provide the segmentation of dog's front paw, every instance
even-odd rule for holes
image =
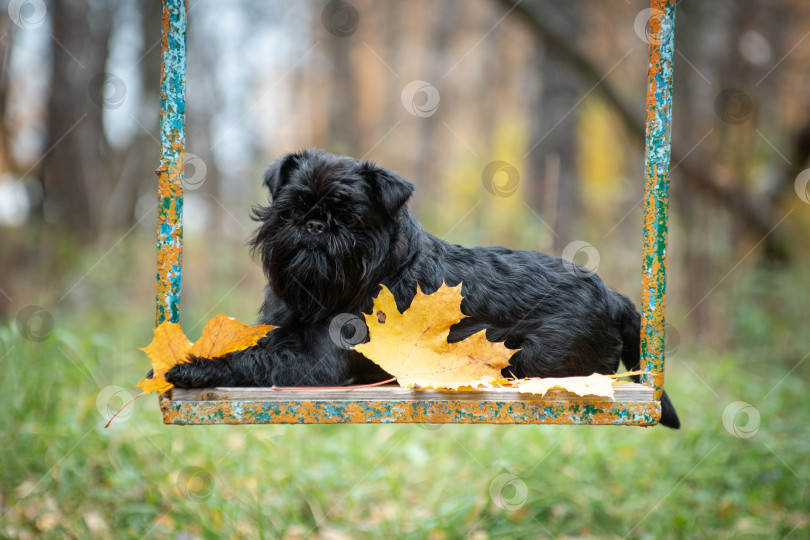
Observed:
[[[189,363],[181,363],[174,366],[167,371],[165,377],[168,382],[172,383],[175,387],[182,388],[198,388],[207,386],[203,380],[199,368],[194,361]]]

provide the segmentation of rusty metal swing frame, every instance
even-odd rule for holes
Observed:
[[[518,394],[512,389],[481,392],[449,392],[383,387],[343,390],[277,390],[262,388],[175,389],[158,397],[165,424],[348,423],[464,423],[625,425],[650,426],[658,423],[661,413],[660,397],[664,380],[664,341],[665,335],[666,263],[674,37],[674,0],[652,0],[648,30],[649,54],[646,108],[645,197],[642,256],[641,383],[617,385],[615,401],[581,397],[560,391],[541,398]],[[160,132],[161,152],[158,197],[156,325],[165,320],[179,323],[181,280],[186,59],[186,0],[163,0],[163,15]]]

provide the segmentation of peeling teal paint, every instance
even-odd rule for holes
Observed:
[[[674,41],[674,0],[652,0],[651,5],[650,39],[647,96],[647,112],[645,158],[645,198],[642,267],[642,299],[641,366],[644,371],[640,382],[655,389],[655,398],[659,397],[663,387],[665,344],[666,272],[668,204],[671,136],[672,88]]]
[[[164,423],[179,425],[202,424],[300,424],[323,423],[436,423],[551,424],[624,425],[649,426],[657,423],[660,416],[660,402],[626,403],[598,402],[547,402],[537,401],[505,402],[472,400],[468,401],[371,400],[357,401],[335,400],[305,401],[296,400],[244,401],[172,401],[163,395],[161,402],[162,408],[170,413],[164,415]]]
[[[158,192],[158,219],[157,242],[158,257],[156,307],[156,325],[167,319],[172,322],[178,322],[180,310],[183,200],[183,154],[185,146],[184,126],[185,122],[186,42],[186,12],[184,0],[164,0],[162,19],[162,67],[160,91],[161,112],[160,117],[160,137],[161,149],[160,164],[157,173],[159,177]]]

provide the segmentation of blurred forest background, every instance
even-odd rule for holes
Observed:
[[[499,244],[560,254],[573,240],[585,241],[596,249],[600,271],[614,287],[638,297],[642,201],[646,47],[644,2],[449,2],[359,2],[330,14],[310,2],[189,2],[188,55],[186,257],[191,262],[184,285],[184,304],[194,306],[201,292],[246,276],[233,291],[248,297],[259,295],[261,276],[242,245],[250,232],[249,207],[267,196],[258,189],[262,169],[282,153],[310,146],[373,160],[416,182],[413,210],[433,234],[467,245]],[[0,94],[0,316],[12,318],[28,303],[71,309],[100,304],[112,309],[143,301],[152,285],[150,238],[156,225],[156,165],[158,160],[159,2],[12,2],[0,28],[3,69]],[[698,344],[721,348],[792,340],[782,328],[795,320],[796,283],[782,272],[801,268],[808,240],[807,179],[800,176],[810,157],[810,41],[810,7],[802,1],[683,2],[678,14],[672,162],[672,230],[670,240],[670,322],[674,333]],[[488,163],[505,162],[489,185],[481,178]],[[93,288],[93,277],[107,273],[113,289]],[[118,261],[137,278],[120,276]]]
[[[639,300],[648,4],[643,1],[445,0],[318,2],[188,0],[188,66],[183,327],[194,340],[205,321],[220,311],[251,322],[262,298],[263,276],[244,244],[252,230],[249,207],[267,199],[259,184],[263,169],[281,154],[310,146],[378,162],[417,184],[412,210],[430,232],[451,242],[542,250],[595,267],[613,288]],[[0,321],[8,321],[0,355],[12,369],[1,388],[16,412],[5,419],[4,442],[33,423],[60,425],[59,413],[32,421],[29,408],[41,399],[64,413],[64,396],[52,395],[47,369],[76,369],[93,408],[99,386],[134,383],[149,365],[136,349],[148,343],[153,325],[161,7],[155,0],[9,0],[0,18]],[[683,1],[677,6],[669,264],[668,349],[673,399],[686,419],[709,403],[729,403],[711,388],[743,364],[747,377],[758,369],[794,373],[810,348],[808,249],[810,238],[810,3],[798,0]],[[32,517],[18,516],[12,505],[38,490],[23,472],[23,447],[4,464],[0,505],[12,523],[35,523],[46,497]],[[807,471],[781,452],[779,459],[800,481],[778,488],[808,502]],[[807,531],[807,522],[779,513],[787,531]],[[721,513],[723,521],[752,513],[740,502]],[[92,513],[77,530],[106,531]],[[551,509],[543,522],[565,521],[566,512]],[[41,348],[51,341],[55,359],[45,360]],[[154,420],[152,403],[135,414]],[[808,413],[806,401],[790,406]]]

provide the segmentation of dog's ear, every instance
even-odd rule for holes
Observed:
[[[394,172],[378,166],[370,162],[363,163],[363,171],[365,176],[373,188],[376,195],[390,216],[393,217],[411,196],[414,190],[414,185],[404,179]]]
[[[295,153],[290,153],[280,158],[270,165],[264,174],[263,179],[263,185],[267,187],[273,200],[275,199],[280,188],[288,182],[289,178],[289,174],[292,169],[298,165],[299,154]]]

